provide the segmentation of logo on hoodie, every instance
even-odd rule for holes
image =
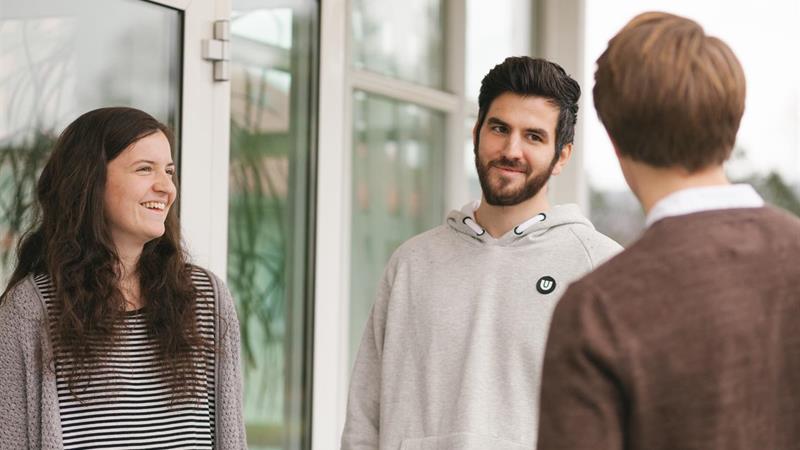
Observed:
[[[548,276],[544,276],[537,281],[536,286],[537,291],[542,294],[549,294],[554,291],[556,287],[556,283],[553,277]]]

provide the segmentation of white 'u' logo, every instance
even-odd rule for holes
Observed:
[[[549,290],[552,286],[552,281],[548,280],[541,280],[540,283],[540,288],[543,290]]]

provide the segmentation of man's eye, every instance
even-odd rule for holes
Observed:
[[[529,134],[528,137],[531,141],[535,141],[538,142],[542,140],[540,136],[536,134]]]
[[[496,132],[500,133],[504,133],[506,131],[505,127],[499,126],[493,126],[491,129]]]

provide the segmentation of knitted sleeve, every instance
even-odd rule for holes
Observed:
[[[238,450],[247,448],[243,416],[242,379],[240,348],[240,328],[232,295],[224,283],[216,275],[210,274],[217,299],[219,321],[217,330],[219,354],[218,359],[216,393],[217,399],[216,430],[217,448],[221,450]]]
[[[23,336],[19,336],[27,327],[20,326],[24,316],[17,309],[17,304],[20,291],[19,286],[11,291],[0,307],[0,381],[0,428],[0,449],[29,449],[29,433],[27,417],[26,380],[26,374],[23,348],[21,344]]]

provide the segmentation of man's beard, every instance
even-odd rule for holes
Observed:
[[[553,169],[558,160],[558,153],[557,151],[548,168],[530,179],[526,179],[525,183],[519,188],[513,191],[503,193],[502,190],[511,182],[507,180],[501,180],[500,187],[497,191],[493,190],[489,180],[489,170],[491,166],[509,168],[517,170],[524,169],[526,178],[531,170],[527,164],[520,162],[515,162],[505,157],[490,161],[485,165],[481,163],[476,147],[475,152],[475,162],[479,180],[485,201],[489,204],[495,206],[512,206],[523,202],[533,197],[545,186],[549,179]]]

